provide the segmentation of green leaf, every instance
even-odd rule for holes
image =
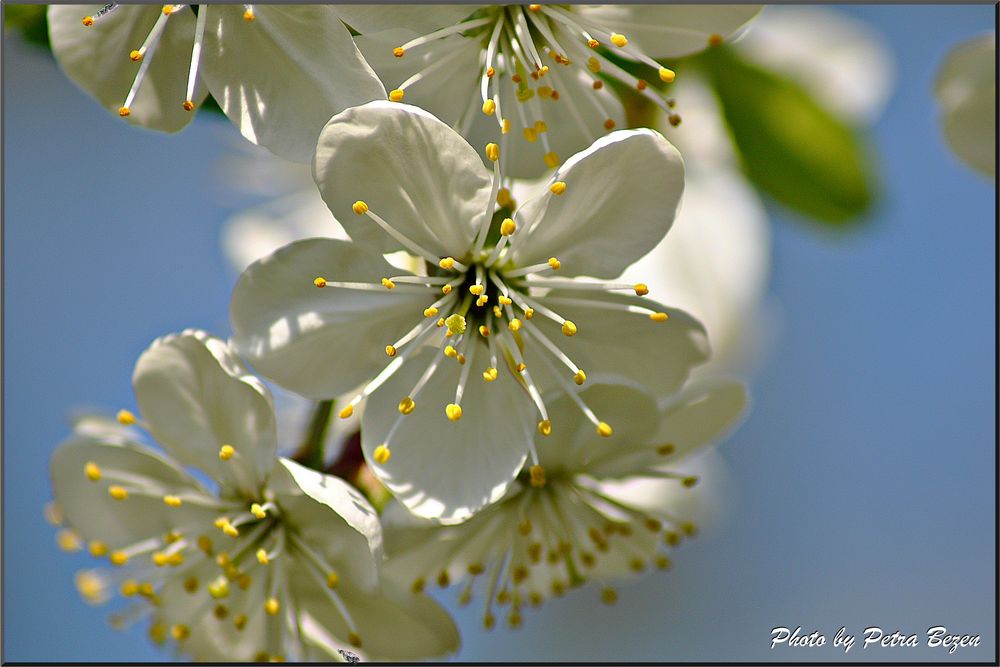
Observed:
[[[799,84],[744,60],[728,47],[722,46],[709,49],[695,59],[714,89],[747,177],[761,190],[782,204],[819,222],[838,227],[857,222],[870,208],[875,198],[873,172],[864,143],[856,130],[821,106]]]

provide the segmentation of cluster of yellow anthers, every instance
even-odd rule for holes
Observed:
[[[599,565],[602,558],[607,556],[627,562],[630,569],[638,573],[649,567],[668,570],[672,563],[664,551],[679,546],[685,536],[692,537],[698,532],[694,523],[660,510],[638,509],[604,493],[599,485],[556,474],[544,491],[529,487],[473,519],[474,524],[443,529],[453,532],[447,563],[438,561],[432,566],[439,568],[415,579],[411,586],[414,593],[423,592],[429,577],[443,588],[452,584],[453,563],[463,563],[465,583],[458,601],[463,606],[471,601],[477,581],[486,581],[483,596],[483,626],[490,630],[495,624],[494,607],[511,606],[506,620],[512,629],[521,626],[523,606],[538,607],[548,595],[560,597],[570,588],[592,580],[602,581]],[[697,485],[697,477],[659,471],[658,476],[674,478],[687,489]],[[611,605],[618,599],[615,589],[604,583],[601,590],[601,601]],[[484,544],[505,545],[503,551],[475,556]],[[658,454],[669,458],[677,449],[667,444],[658,448]],[[606,517],[609,504],[621,517],[615,521]],[[537,486],[536,473],[531,473],[531,486]]]
[[[673,103],[649,88],[648,82],[629,73],[609,59],[600,47],[610,44],[627,57],[654,68],[661,82],[672,83],[676,73],[652,59],[628,40],[625,35],[609,27],[594,24],[568,6],[532,4],[487,7],[476,12],[464,21],[413,39],[393,49],[393,55],[400,59],[410,50],[458,34],[483,41],[484,57],[480,59],[480,89],[483,114],[495,117],[505,140],[512,127],[512,118],[519,122],[525,140],[531,143],[542,141],[546,166],[557,167],[561,160],[550,145],[546,134],[554,114],[546,119],[543,104],[559,102],[560,92],[547,82],[546,77],[551,71],[543,55],[558,65],[567,67],[577,61],[584,63],[595,94],[604,94],[604,76],[631,87],[665,110],[672,125],[679,125],[680,118],[673,110]],[[440,67],[440,61],[435,61],[403,82],[389,93],[389,100],[399,102],[404,99],[407,88],[421,81],[429,71]],[[603,130],[608,131],[615,129],[615,121],[608,117],[603,123]],[[517,101],[516,112],[506,105],[508,92]],[[597,109],[601,108],[597,100],[587,98]],[[501,83],[508,80],[511,88],[503,90]],[[712,43],[721,41],[721,36],[713,35]],[[566,118],[579,117],[575,112]]]
[[[531,266],[515,266],[516,252],[530,236],[534,221],[520,222],[509,216],[499,224],[499,237],[492,249],[486,248],[501,177],[498,163],[500,147],[490,142],[484,152],[494,166],[492,193],[471,248],[461,260],[451,257],[440,258],[419,246],[371,210],[364,200],[353,203],[354,214],[368,217],[408,250],[437,268],[430,275],[383,277],[380,283],[334,282],[318,276],[313,282],[316,287],[364,290],[404,290],[440,296],[422,311],[423,320],[394,342],[385,346],[385,353],[393,360],[340,411],[341,418],[351,417],[355,407],[388,380],[425,343],[433,339],[435,331],[443,331],[438,344],[444,356],[463,365],[453,402],[444,407],[448,420],[457,421],[463,417],[462,400],[474,356],[486,353],[489,362],[481,376],[486,383],[496,381],[501,358],[526,390],[538,410],[538,431],[546,437],[551,433],[552,424],[540,392],[525,363],[522,348],[529,340],[537,343],[538,357],[561,383],[600,436],[609,437],[613,430],[579,397],[570,384],[583,385],[587,374],[539,328],[528,324],[537,316],[557,323],[563,335],[571,338],[578,333],[578,326],[549,307],[554,303],[648,314],[652,322],[666,322],[668,314],[640,306],[566,297],[538,299],[535,290],[576,290],[586,294],[602,294],[624,290],[643,297],[649,293],[648,285],[592,281],[547,279],[543,275],[560,270],[561,262],[555,257]],[[399,400],[399,415],[384,443],[373,452],[377,462],[385,464],[391,456],[390,441],[404,418],[416,408],[416,397],[436,371],[442,359],[436,356],[408,395]],[[550,196],[563,196],[567,191],[567,183],[559,180],[548,185]]]
[[[142,44],[128,54],[129,59],[140,64],[126,97],[118,112],[122,118],[131,116],[131,106],[146,76],[157,47],[171,17],[186,6],[182,4],[167,4],[162,6],[162,12],[152,26]],[[207,17],[207,11],[198,11],[197,16],[185,96],[181,107],[187,111],[193,111],[195,107],[193,100],[198,74]],[[113,3],[104,6],[94,14],[83,17],[82,22],[83,26],[90,27],[116,9],[119,5]],[[243,17],[247,22],[254,21],[256,16],[252,5],[246,4],[244,8]]]
[[[119,471],[87,460],[81,473],[93,484],[107,483],[107,494],[116,501],[129,502],[133,497],[158,498],[169,508],[179,508],[188,502],[220,512],[212,522],[187,522],[158,537],[152,537],[114,549],[100,539],[91,540],[85,547],[94,558],[106,558],[116,569],[110,572],[83,571],[76,576],[79,593],[91,603],[103,602],[115,588],[125,598],[142,597],[153,606],[159,606],[162,586],[170,581],[180,582],[187,594],[201,597],[202,608],[220,622],[231,622],[236,630],[244,630],[255,606],[262,605],[269,623],[282,624],[286,621],[278,616],[283,604],[290,605],[289,612],[297,618],[294,598],[287,595],[286,569],[273,563],[286,554],[294,554],[296,564],[305,568],[343,616],[350,631],[348,639],[354,646],[362,646],[353,620],[336,591],[341,578],[327,560],[283,522],[275,501],[264,498],[246,505],[188,488],[181,490],[165,488],[163,482],[132,471]],[[188,638],[192,628],[184,623],[167,626],[154,622],[149,635],[159,643],[169,635],[179,642]],[[58,545],[68,551],[79,551],[85,546],[76,531],[66,527],[57,534]],[[193,574],[207,561],[213,562],[220,573],[206,582]],[[240,455],[234,446],[224,443],[217,454],[221,461],[232,461]],[[119,423],[129,426],[139,424],[134,414],[124,409],[117,416]],[[265,660],[281,658],[280,650],[275,647],[260,654]],[[52,523],[62,523],[59,510],[51,507],[47,516]],[[264,585],[253,587],[254,577],[263,577]],[[213,534],[220,531],[222,543]]]

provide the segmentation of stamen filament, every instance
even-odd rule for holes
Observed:
[[[405,51],[443,38],[453,34],[463,32],[486,24],[493,20],[491,17],[485,17],[468,21],[443,28],[413,39],[403,44],[401,48]]]
[[[397,241],[413,253],[422,257],[433,264],[437,263],[439,259],[438,256],[428,251],[410,239],[386,222],[386,221],[366,207],[364,214],[374,221],[384,230]]]
[[[119,112],[123,116],[129,115],[130,108],[147,72],[159,41],[169,19],[173,12],[168,13],[160,13],[154,25],[143,44],[136,52],[142,61],[125,100]],[[148,52],[149,58],[145,57]]]
[[[195,32],[185,99],[184,101],[184,108],[191,111],[193,107],[194,93],[196,85],[202,49],[203,38],[207,21],[208,11],[208,7],[203,5],[198,13],[196,20]],[[190,103],[191,108],[187,108]]]

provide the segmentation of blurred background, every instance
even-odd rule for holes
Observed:
[[[592,589],[577,591],[527,614],[524,629],[483,631],[473,610],[456,610],[464,641],[459,660],[831,660],[844,658],[841,648],[770,648],[771,628],[784,626],[833,635],[842,625],[858,636],[868,625],[920,636],[921,648],[851,650],[847,660],[990,660],[996,658],[995,371],[995,187],[991,180],[967,168],[948,150],[940,130],[932,91],[936,71],[951,47],[994,28],[994,6],[842,6],[833,11],[865,22],[894,62],[895,84],[881,114],[867,133],[880,195],[849,231],[811,221],[765,198],[770,226],[770,280],[761,307],[744,314],[746,329],[765,332],[749,374],[753,409],[741,428],[718,449],[728,465],[725,518],[675,552],[674,569],[619,586],[619,604],[606,608]],[[86,605],[74,591],[73,572],[92,563],[86,555],[61,553],[42,511],[50,496],[47,460],[68,431],[70,413],[88,407],[109,411],[135,407],[129,382],[135,359],[156,336],[193,326],[227,335],[229,294],[238,274],[222,250],[223,222],[277,184],[248,181],[242,193],[220,178],[220,165],[231,159],[239,137],[225,118],[207,113],[178,136],[132,129],[103,110],[62,75],[50,55],[11,32],[5,38],[4,119],[3,659],[7,661],[144,661],[170,657],[149,643],[141,626],[119,633],[108,625],[106,610]],[[947,652],[924,647],[924,632],[934,625],[983,637],[979,647]],[[873,86],[866,61],[857,61],[859,86]],[[438,597],[453,609],[456,595],[448,590]]]

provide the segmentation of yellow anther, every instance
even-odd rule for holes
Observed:
[[[555,195],[562,195],[566,190],[566,183],[561,181],[556,181],[550,185],[550,191]]]
[[[485,294],[478,297],[476,303],[476,307],[484,307],[488,302],[489,296]]]
[[[250,513],[254,515],[258,519],[262,519],[266,518],[267,514],[266,510],[258,503],[252,503],[250,509]]]
[[[543,156],[544,161],[547,167],[554,168],[558,166],[560,162],[558,154],[554,151],[550,151]]]
[[[648,87],[648,83],[644,80],[638,80],[636,84],[636,89],[639,91],[644,91]]]
[[[587,62],[587,66],[590,71],[596,73],[600,71],[601,67],[600,63],[596,57],[591,56]]]
[[[655,566],[659,569],[664,570],[668,570],[671,566],[671,562],[667,556],[661,555],[657,555],[654,561]]]
[[[218,566],[223,568],[231,564],[231,560],[227,552],[220,552],[216,557],[215,561]],[[216,525],[220,527],[218,521],[216,521]]]
[[[518,363],[515,368],[518,373],[523,373],[526,369],[526,364],[522,363]]]
[[[271,597],[266,600],[264,604],[264,608],[267,614],[274,616],[279,612],[280,608],[280,603],[275,597]]]
[[[231,459],[235,454],[235,450],[233,446],[228,444],[223,444],[220,448],[218,456],[219,456],[220,460],[227,461]]]
[[[618,33],[611,33],[610,38],[611,42],[617,47],[621,48],[627,46],[628,42],[627,38],[623,35]]]
[[[529,10],[533,12],[537,12],[540,11],[542,6],[539,4],[529,4],[528,6]]]
[[[586,381],[586,373],[582,370],[578,370],[576,374],[575,374],[573,378],[574,382],[578,385],[583,385]]]
[[[330,571],[326,578],[326,585],[330,590],[336,589],[339,583],[339,575],[335,572]]]
[[[505,218],[502,222],[500,228],[500,232],[502,236],[510,236],[516,231],[517,227],[516,222],[511,218]]]
[[[194,102],[190,100],[185,100],[182,104],[182,108],[186,111],[190,111],[194,110],[195,106]]]
[[[93,25],[94,21],[93,17],[88,15],[88,16],[83,17],[82,22],[82,23],[85,27],[89,27]]]
[[[659,455],[666,456],[673,454],[676,450],[675,445],[671,444],[665,444],[657,448],[657,452]]]
[[[535,142],[538,139],[536,130],[532,127],[524,127],[523,132],[524,138],[531,143]]]
[[[84,467],[84,474],[90,481],[95,482],[101,479],[101,469],[94,461],[88,461]]]
[[[518,523],[517,528],[518,532],[523,536],[526,536],[530,534],[532,530],[532,522],[526,518]]]
[[[439,587],[444,588],[448,587],[451,583],[449,574],[446,570],[442,570],[438,575],[436,580]]]
[[[475,562],[468,565],[467,572],[473,576],[477,576],[481,574],[485,571],[485,567],[481,563]]]
[[[544,99],[547,99],[551,97],[553,90],[550,86],[545,85],[537,87],[537,92],[539,96]],[[547,71],[547,65],[544,69]]]
[[[175,5],[170,4],[166,4],[162,6],[162,12],[164,15],[168,15],[172,14],[175,10]]]
[[[438,329],[445,326],[445,319],[443,318],[439,318],[435,325]],[[446,331],[446,336],[449,335]]]
[[[501,130],[502,134],[507,134],[510,132],[511,124],[510,119],[504,118],[501,125]]]
[[[552,431],[552,427],[551,420],[548,419],[540,420],[537,426],[539,433],[543,436],[548,437]]]
[[[548,65],[543,65],[539,70],[540,74],[544,76],[544,75],[548,73],[549,69]]]
[[[497,196],[497,204],[502,207],[507,207],[511,205],[513,201],[511,194],[509,189],[505,188],[499,188]]]
[[[108,488],[108,492],[110,497],[116,500],[122,501],[127,499],[129,495],[128,490],[121,486],[113,485]]]
[[[120,587],[120,592],[123,597],[132,597],[138,594],[139,590],[139,586],[138,582],[132,579],[128,579],[123,581]]]
[[[545,472],[542,466],[537,464],[529,467],[530,481],[531,485],[535,487],[541,487],[545,485]]]
[[[219,516],[213,521],[213,525],[217,528],[222,529],[225,525],[229,523],[228,517],[223,516]],[[220,559],[223,555],[225,554],[220,554]]]
[[[606,604],[614,604],[617,600],[617,594],[614,588],[604,588],[601,593],[601,601]]]
[[[482,112],[488,116],[492,116],[495,112],[496,108],[496,102],[492,99],[487,99],[482,106]]]
[[[594,39],[589,39],[588,42],[588,46],[591,48],[597,48],[600,46],[600,42],[598,40]]]
[[[526,320],[531,320],[533,317],[534,313],[534,309],[529,307],[529,308],[525,309],[524,311],[524,315]]]
[[[440,268],[447,270],[453,269],[455,261],[452,257],[445,257],[440,260],[439,263]]]
[[[499,305],[494,305],[493,309],[493,313],[496,318],[498,318],[502,317],[502,311]]]
[[[239,614],[234,617],[233,623],[234,627],[238,630],[243,630],[247,623],[248,619],[245,614]]]
[[[592,84],[592,88],[595,90],[601,90],[603,87],[603,81],[599,80],[595,80]]]
[[[451,293],[452,289],[453,291],[453,286],[449,284],[444,284],[441,289],[442,293],[446,295]]]
[[[341,419],[345,419],[349,418],[353,415],[354,409],[353,405],[349,404],[339,412],[339,416]]]
[[[396,286],[394,282],[390,279],[383,277],[381,281],[382,286],[389,290],[393,290]]]
[[[630,561],[629,566],[632,571],[637,572],[642,572],[645,568],[645,563],[641,559],[635,558]]]
[[[389,100],[394,102],[398,102],[402,101],[405,95],[404,91],[399,89],[395,89],[389,92]]]
[[[433,317],[437,315],[439,311],[436,307],[431,307],[424,309],[423,314],[425,318],[429,318]]]
[[[318,288],[325,288],[327,284],[326,279],[322,277],[316,277],[313,282],[314,286]]]
[[[405,49],[402,47],[395,47],[393,50],[393,55],[397,58],[402,58],[405,54]]]
[[[68,529],[63,529],[57,535],[57,543],[61,550],[68,552],[74,552],[79,551],[82,547],[82,542],[80,537],[75,531]]]
[[[256,556],[257,560],[260,564],[265,565],[269,564],[269,558],[267,552],[263,548],[257,549]]]
[[[482,337],[489,337],[490,333],[490,331],[488,327],[484,325],[480,325],[478,329],[479,332]]]
[[[411,591],[416,594],[422,593],[425,586],[425,582],[423,578],[416,578],[412,583],[411,587]]]
[[[120,117],[127,117],[131,114],[129,107],[123,106],[119,108],[118,112]]]
[[[443,352],[446,357],[452,358],[456,358],[458,354],[457,350],[452,345],[448,345],[444,348]]]
[[[577,331],[577,326],[573,322],[569,320],[565,320],[562,325],[561,330],[564,335],[570,337],[576,335]]]
[[[351,645],[359,649],[362,645],[362,641],[360,637],[357,633],[353,632],[349,632],[348,636],[348,640]]]
[[[542,120],[537,120],[534,124],[534,128],[537,133],[540,134],[547,132],[548,128],[546,123]]]
[[[490,161],[495,162],[499,159],[499,155],[500,153],[498,144],[493,143],[488,143],[485,148],[485,153],[487,157]]]
[[[445,409],[445,413],[448,419],[452,421],[457,421],[461,419],[462,415],[462,409],[460,405],[456,404],[448,404]]]
[[[89,553],[94,557],[102,557],[107,554],[108,548],[104,542],[99,540],[92,540],[88,545]]]
[[[213,544],[211,538],[206,535],[200,535],[196,541],[196,546],[202,551],[208,555],[211,555],[213,551]]]
[[[588,552],[581,552],[580,557],[581,561],[584,566],[588,568],[592,568],[596,564],[596,560],[594,556]]]
[[[197,577],[191,576],[184,580],[183,586],[185,590],[189,593],[194,593],[197,591],[199,583]]]
[[[168,564],[169,556],[162,552],[154,552],[151,556],[152,563],[158,567],[163,567]]]
[[[396,348],[392,345],[386,345],[385,348],[385,352],[388,357],[393,357],[395,356],[397,352]]]
[[[634,291],[637,296],[644,296],[648,294],[649,290],[648,286],[644,283],[638,283],[633,286]]]
[[[498,302],[503,306],[507,306],[512,304],[513,302],[510,298],[502,295],[498,297]]]
[[[605,437],[609,437],[613,434],[613,430],[611,426],[605,422],[601,421],[596,427],[596,431],[600,436]]]
[[[724,40],[722,36],[718,34],[711,34],[708,39],[708,44],[711,46],[717,46],[721,44]]]
[[[222,528],[222,532],[226,535],[234,538],[239,536],[239,530],[234,526],[230,523],[227,522]]]
[[[406,396],[399,402],[398,407],[398,411],[402,414],[407,415],[413,412],[415,408],[415,401],[410,396]]]
[[[466,362],[466,358],[463,354],[459,353],[457,357],[457,360],[460,365],[464,365]]]
[[[119,410],[116,416],[117,421],[121,424],[127,426],[133,425],[137,423],[137,418],[131,411],[124,409]]]
[[[373,453],[373,457],[378,464],[383,465],[388,462],[391,456],[391,451],[384,443],[376,447]]]
[[[666,83],[670,83],[675,80],[676,74],[673,70],[663,67],[659,68],[659,76],[661,80]]]
[[[213,610],[213,616],[219,620],[224,620],[228,616],[229,610],[225,605],[220,603],[215,606]]]
[[[521,328],[522,324],[520,319],[515,318],[509,321],[508,326],[509,330],[516,332]]]
[[[486,75],[488,78],[492,78],[495,74],[495,68],[491,67],[488,67],[486,71]]]
[[[682,479],[682,485],[687,488],[692,488],[697,485],[698,481],[698,477],[690,476]]]
[[[474,284],[469,287],[469,290],[473,295],[478,296],[482,295],[485,291],[484,285],[478,284]]]
[[[125,552],[121,551],[115,551],[110,554],[109,559],[112,565],[119,566],[124,566],[129,561],[129,556]]]
[[[256,17],[252,9],[246,9],[243,15],[244,20],[249,22],[250,21],[254,21]]]
[[[182,538],[181,534],[175,531],[171,530],[164,535],[163,539],[166,544],[172,544],[178,541]]]
[[[369,208],[367,204],[363,200],[358,200],[352,205],[352,209],[356,215],[363,215],[368,212]]]
[[[180,641],[187,639],[190,635],[190,629],[187,625],[181,624],[176,624],[171,627],[171,635],[175,640]]]
[[[657,322],[663,322],[667,321],[669,317],[667,313],[663,312],[651,313],[649,317],[652,321]]]
[[[129,55],[130,59],[135,62],[141,61],[143,58],[143,53],[137,50],[132,50]]]
[[[484,381],[488,382],[492,382],[496,380],[498,376],[498,372],[496,368],[491,367],[486,369],[483,373],[483,377]]]
[[[615,121],[609,118],[605,120],[603,125],[606,130],[610,131],[614,129],[616,125]]]
[[[163,501],[167,506],[176,508],[182,506],[182,500],[179,496],[173,495],[166,495],[163,497]]]
[[[495,619],[492,613],[487,612],[483,617],[483,625],[484,629],[489,630],[493,628],[495,624]]]

